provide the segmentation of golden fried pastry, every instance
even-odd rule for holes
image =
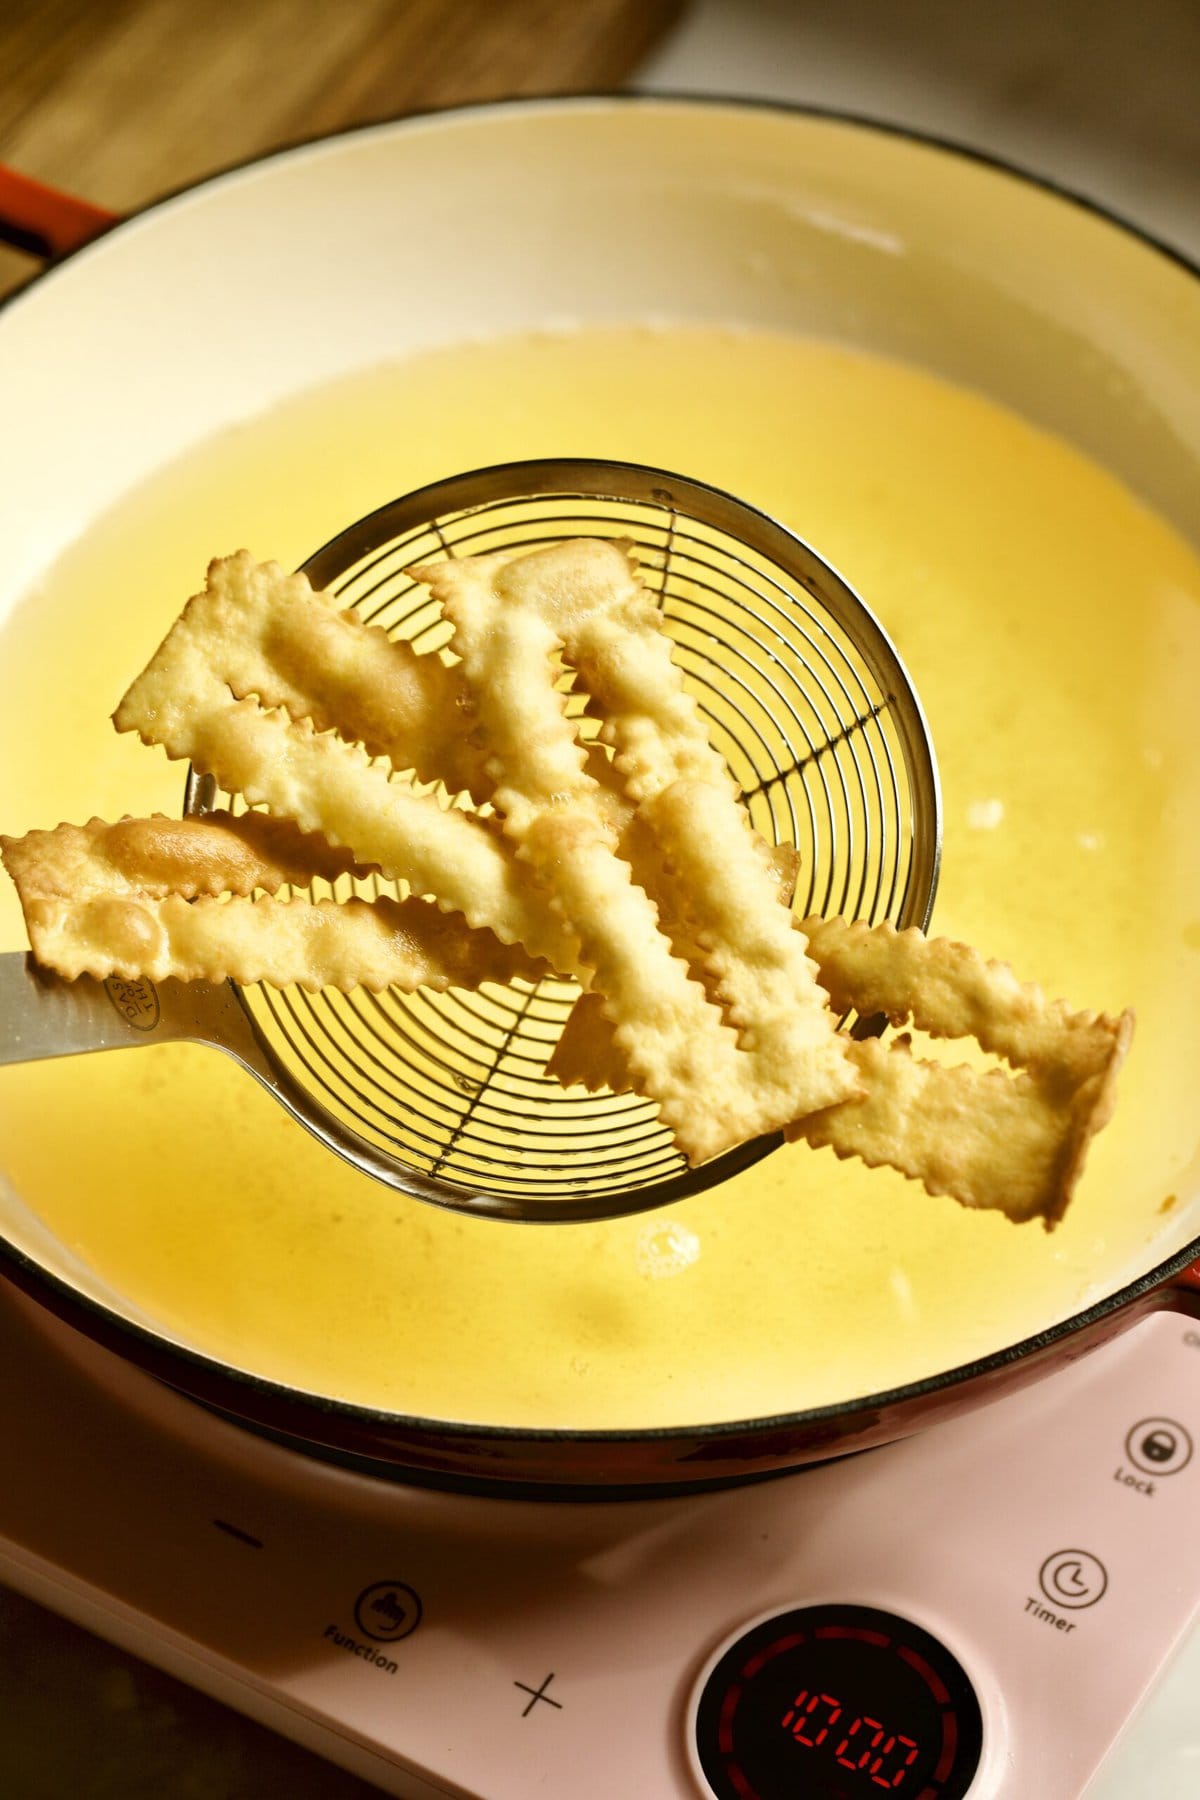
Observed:
[[[574,540],[518,558],[453,559],[419,569],[455,628],[454,640],[492,756],[496,805],[507,833],[545,884],[574,934],[640,1091],[655,1099],[685,1154],[695,1161],[856,1091],[854,1076],[799,934],[777,904],[777,884],[722,760],[709,744],[701,715],[675,667],[652,601],[620,546]],[[735,1037],[661,932],[655,906],[622,860],[551,675],[559,649],[606,715],[604,731],[631,800],[664,850],[665,868],[684,866],[689,928],[705,946],[705,963]]]
[[[156,896],[96,895],[81,901],[54,896],[31,899],[24,908],[30,940],[38,961],[68,979],[79,976],[222,981],[351,990],[476,988],[484,981],[537,980],[548,971],[517,947],[507,946],[420,899],[323,900],[201,896],[191,902],[177,895]]]
[[[318,900],[297,896],[282,904],[268,897],[282,888],[361,871],[346,854],[288,823],[257,814],[215,814],[202,819],[124,819],[0,839],[0,855],[18,890],[34,954],[41,963],[70,980],[79,975],[251,981],[319,987],[475,987],[484,981],[537,980],[547,972],[545,965],[420,899]]]
[[[580,540],[513,560],[455,559],[420,570],[455,628],[454,640],[492,756],[496,806],[507,834],[539,877],[574,935],[640,1091],[657,1101],[684,1154],[696,1162],[855,1090],[854,1077],[797,935],[777,905],[777,885],[674,667],[651,603],[618,547]],[[704,812],[729,815],[719,868],[708,871],[706,923],[724,927],[709,961],[743,1041],[731,1031],[660,929],[656,909],[617,852],[615,834],[552,677],[559,648],[590,688],[593,644],[606,645],[610,666],[648,667],[613,738],[617,767],[628,776],[622,744],[642,740],[645,759],[672,775],[680,768],[708,770],[713,778],[702,796]],[[629,797],[645,801],[648,782],[635,781]],[[644,660],[643,640],[665,647]],[[649,711],[632,711],[639,693]]]
[[[983,1049],[1013,1065],[1076,1085],[1109,1067],[1114,1044],[1126,1030],[1125,1019],[1089,1012],[1072,1012],[1062,1000],[1048,1001],[1038,986],[1021,984],[1007,964],[985,960],[976,948],[944,939],[930,939],[915,928],[899,932],[888,922],[877,925],[810,918],[802,924],[835,1012],[886,1016],[894,1026],[910,1023],[934,1038],[974,1038]]]
[[[401,770],[413,769],[422,780],[443,780],[450,790],[467,789],[486,799],[489,786],[469,731],[471,700],[458,672],[435,654],[417,654],[408,642],[392,640],[383,629],[366,624],[356,612],[340,607],[335,596],[314,590],[304,574],[288,574],[275,562],[259,563],[245,550],[210,563],[205,588],[190,600],[140,681],[134,683],[117,713],[118,729],[136,728],[134,718],[143,716],[148,688],[160,690],[159,671],[187,666],[192,654],[239,699],[254,695],[265,708],[284,708],[293,718],[311,720],[318,732],[334,728]]]
[[[848,1049],[861,1077],[861,1097],[790,1122],[784,1135],[902,1172],[936,1194],[948,1194],[965,1205],[1000,1209],[1013,1219],[1040,1217],[1048,1226],[1061,1217],[1082,1169],[1088,1143],[1112,1115],[1116,1076],[1132,1038],[1133,1014],[1072,1013],[1062,1001],[1047,1001],[1037,987],[1020,985],[1007,965],[985,961],[972,947],[891,926],[809,918],[802,925],[836,1011],[866,1018],[884,1014],[895,1024],[911,1023],[932,1037],[973,1039],[987,1052],[1005,1057],[1018,1074],[947,1066],[914,1058],[908,1038],[852,1042]],[[630,1072],[596,995],[586,994],[576,1003],[547,1066],[564,1085],[620,1089],[630,1086]]]
[[[440,906],[461,912],[470,924],[490,927],[503,942],[519,944],[563,973],[574,970],[578,948],[519,869],[501,835],[487,823],[396,780],[387,766],[371,759],[363,748],[277,711],[266,711],[251,699],[234,702],[226,685],[210,673],[201,646],[182,636],[167,640],[122,702],[116,722],[215,778],[219,786],[347,849],[360,863],[376,865],[390,879],[407,882],[415,894],[434,896]]]
[[[344,873],[360,876],[373,872],[356,863],[348,850],[333,847],[319,835],[302,833],[294,822],[259,813],[234,814],[217,810],[204,816],[125,818],[110,824],[95,818],[80,828],[66,823],[48,831],[34,831],[19,839],[0,837],[5,865],[19,890],[78,899],[124,892],[163,896],[275,893],[287,885],[305,887],[319,877],[331,882]]]
[[[887,1165],[968,1206],[997,1208],[1016,1220],[1038,1217],[1050,1228],[1062,1215],[1080,1176],[1090,1139],[1109,1121],[1115,1102],[1115,1079],[1133,1035],[1133,1014],[1072,1013],[1062,1001],[1047,1001],[1037,986],[1020,984],[1007,964],[986,961],[974,948],[906,929],[810,919],[803,923],[834,1006],[867,1017],[883,1014],[895,1025],[910,1022],[933,1038],[974,1039],[984,1051],[1004,1057],[1017,1074],[949,1066],[913,1058],[908,1038],[856,1043],[851,1052],[863,1075],[863,1100],[794,1121],[786,1134],[878,1166]]]
[[[219,561],[121,702],[114,720],[265,811],[68,826],[0,843],[21,897],[35,955],[62,973],[405,989],[573,975],[584,988],[546,1068],[566,1086],[633,1088],[656,1102],[680,1149],[694,1163],[768,1131],[893,1168],[962,1204],[1055,1223],[1076,1184],[1091,1137],[1108,1119],[1133,1017],[1074,1012],[968,947],[881,925],[791,916],[797,853],[763,844],[672,653],[658,610],[627,545],[577,538],[524,552],[442,560],[416,569],[452,627],[452,660],[392,640],[304,580],[242,553]],[[907,1036],[853,1041],[836,1029],[848,1012],[975,1044],[1010,1067],[986,1071],[918,1058]],[[272,896],[367,874],[405,885],[410,898]],[[588,742],[563,694],[569,678],[586,707]]]
[[[995,1068],[982,1074],[963,1065],[951,1067],[914,1058],[906,1035],[884,1043],[874,1038],[853,1044],[850,1052],[861,1073],[865,1097],[794,1122],[785,1135],[832,1149],[840,1157],[857,1156],[873,1167],[888,1166],[921,1183],[929,1193],[950,1196],[965,1206],[999,1210],[1018,1223],[1039,1217],[1049,1229],[1061,1218],[1080,1175],[1090,1140],[1111,1116],[1115,1095],[1115,1077],[1131,1031],[1128,1014],[1121,1031],[1113,1041],[1108,1066],[1075,1088],[1024,1072],[1010,1076]]]

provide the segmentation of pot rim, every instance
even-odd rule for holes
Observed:
[[[435,1431],[445,1437],[512,1443],[611,1445],[709,1439],[807,1426],[890,1409],[979,1381],[1091,1329],[1167,1284],[1200,1257],[1200,1235],[1144,1274],[1078,1312],[1009,1346],[898,1387],[797,1411],[697,1424],[592,1428],[487,1425],[394,1412],[297,1388],[218,1360],[128,1318],[51,1271],[0,1234],[0,1272],[6,1263],[22,1273],[17,1284],[28,1294],[46,1286],[61,1303],[51,1311],[80,1310],[104,1322],[105,1333],[131,1342],[130,1360],[142,1364],[141,1347],[249,1393],[259,1394],[333,1418],[403,1431]],[[111,227],[39,271],[0,300],[0,312],[120,230],[187,196],[276,161],[300,157],[343,138],[391,135],[429,122],[530,112],[583,110],[604,103],[619,107],[670,106],[772,113],[846,126],[926,147],[1010,178],[1092,215],[1200,281],[1200,265],[1182,250],[1099,201],[999,155],[894,122],[838,108],[759,97],[646,89],[523,97],[414,111],[392,120],[350,126],[224,166],[194,182],[186,183],[117,218]]]
[[[220,166],[194,181],[181,183],[140,206],[116,215],[111,225],[46,265],[0,298],[0,312],[113,234],[186,197],[274,163],[304,156],[343,139],[383,137],[444,119],[453,122],[495,114],[506,117],[523,112],[567,112],[607,104],[615,107],[662,106],[776,114],[841,125],[922,146],[1013,179],[1082,210],[1167,259],[1184,272],[1200,280],[1200,260],[1107,203],[1007,157],[940,134],[849,109],[750,95],[648,88],[525,96],[413,110],[391,119],[347,126]]]

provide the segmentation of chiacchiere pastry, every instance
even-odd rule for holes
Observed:
[[[697,703],[684,686],[652,603],[621,546],[578,538],[522,557],[447,560],[419,570],[450,621],[490,755],[502,825],[576,937],[590,984],[600,993],[638,1090],[654,1100],[685,1154],[698,1161],[856,1092],[859,1085],[803,942],[778,904],[776,884],[722,759],[711,748]],[[552,673],[559,654],[577,674],[601,715],[627,800],[639,807],[670,868],[682,864],[708,972],[716,983],[716,1005],[661,930],[657,908],[621,856],[603,788],[588,768]],[[714,856],[695,839],[719,839]]]
[[[1108,1121],[1115,1099],[1115,1078],[1132,1036],[1132,1016],[1072,1012],[1031,985],[1020,985],[1006,965],[985,961],[972,947],[924,936],[919,930],[810,918],[801,925],[834,1011],[914,1026],[932,1039],[972,1039],[1011,1066],[1015,1077],[916,1058],[908,1037],[852,1041],[847,1048],[859,1071],[862,1093],[850,1101],[795,1119],[785,1135],[899,1171],[968,1206],[1001,1209],[1012,1217],[1058,1219],[1080,1172],[1089,1139]],[[632,1080],[598,996],[587,994],[575,1004],[552,1054],[548,1069],[565,1085],[625,1090]]]
[[[545,964],[420,898],[314,899],[293,893],[285,900],[273,898],[282,890],[366,873],[348,853],[269,815],[215,813],[204,818],[99,820],[0,840],[0,854],[20,894],[32,948],[39,961],[69,979],[79,976],[256,982],[309,988],[476,987],[484,980],[536,979],[548,972]]]
[[[691,1162],[771,1130],[896,1170],[964,1203],[1054,1224],[1069,1201],[1091,1137],[1108,1119],[1133,1017],[1071,1012],[969,947],[879,925],[791,916],[796,852],[763,844],[685,683],[632,555],[622,543],[575,538],[524,553],[440,560],[415,570],[453,628],[449,658],[394,641],[297,576],[241,553],[218,561],[118,708],[115,724],[191,763],[256,811],[180,821],[124,819],[0,840],[5,863],[20,891],[35,955],[61,973],[403,988],[573,976],[583,990],[546,1068],[565,1085],[635,1089],[652,1100]],[[856,1041],[837,1029],[850,1011],[943,1038],[967,1038],[1008,1066],[984,1071],[916,1057],[908,1034]],[[600,735],[585,744],[561,694],[567,668]],[[367,875],[395,890],[369,900],[351,891]],[[312,897],[312,883],[342,883],[345,897]]]

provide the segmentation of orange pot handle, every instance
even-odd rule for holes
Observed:
[[[121,215],[106,210],[74,196],[68,195],[0,164],[0,241],[47,260],[54,260],[87,243],[117,223]]]
[[[1166,1284],[1164,1296],[1166,1307],[1200,1319],[1200,1259],[1184,1269]]]

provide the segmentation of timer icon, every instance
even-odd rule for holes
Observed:
[[[1107,1572],[1100,1560],[1088,1552],[1077,1549],[1065,1549],[1052,1554],[1043,1564],[1039,1574],[1039,1583],[1043,1593],[1054,1605],[1071,1610],[1083,1609],[1094,1605],[1103,1597],[1108,1585]]]

